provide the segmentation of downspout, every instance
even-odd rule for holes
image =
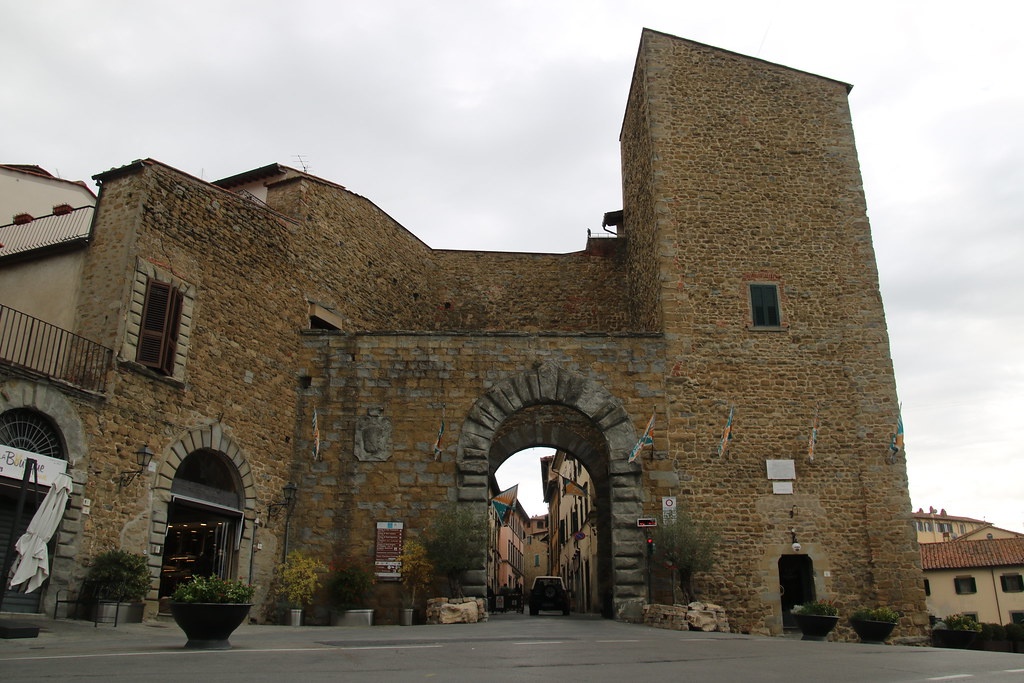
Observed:
[[[1002,623],[1001,607],[998,596],[998,589],[996,585],[995,577],[994,572],[994,568],[990,568],[990,572],[993,584],[993,591],[995,596],[995,600],[997,609],[997,623]]]

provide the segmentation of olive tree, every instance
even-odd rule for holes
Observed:
[[[673,516],[659,518],[659,525],[653,529],[652,537],[655,543],[657,556],[664,560],[666,564],[676,572],[677,582],[685,604],[694,601],[696,597],[693,583],[695,574],[709,571],[714,565],[714,552],[718,544],[719,536],[716,530],[711,525],[695,520],[688,514],[680,510]]]
[[[468,570],[482,566],[487,540],[487,516],[483,514],[475,514],[471,506],[464,504],[451,503],[439,511],[424,535],[424,545],[435,570],[447,578],[451,597],[462,597],[462,576]]]

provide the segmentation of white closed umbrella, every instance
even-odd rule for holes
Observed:
[[[47,545],[61,521],[72,486],[72,480],[67,474],[61,473],[56,475],[54,482],[24,533],[17,542],[15,548],[17,555],[11,570],[10,587],[26,584],[23,592],[31,592],[40,587],[49,575],[49,561]]]

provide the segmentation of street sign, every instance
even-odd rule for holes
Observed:
[[[637,518],[637,527],[657,527],[657,522],[656,518],[644,517],[646,518]]]

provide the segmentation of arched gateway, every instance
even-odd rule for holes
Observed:
[[[642,554],[635,537],[635,519],[642,514],[641,471],[638,465],[628,463],[628,454],[637,441],[637,433],[621,402],[598,382],[549,362],[537,364],[530,370],[498,382],[471,407],[463,425],[457,451],[458,502],[478,508],[484,515],[488,501],[488,477],[511,455],[526,447],[543,446],[564,450],[585,465],[594,483],[600,553],[598,593],[606,616],[617,616],[625,603],[643,598]],[[484,596],[486,591],[486,566],[467,572],[463,585],[467,595]]]

